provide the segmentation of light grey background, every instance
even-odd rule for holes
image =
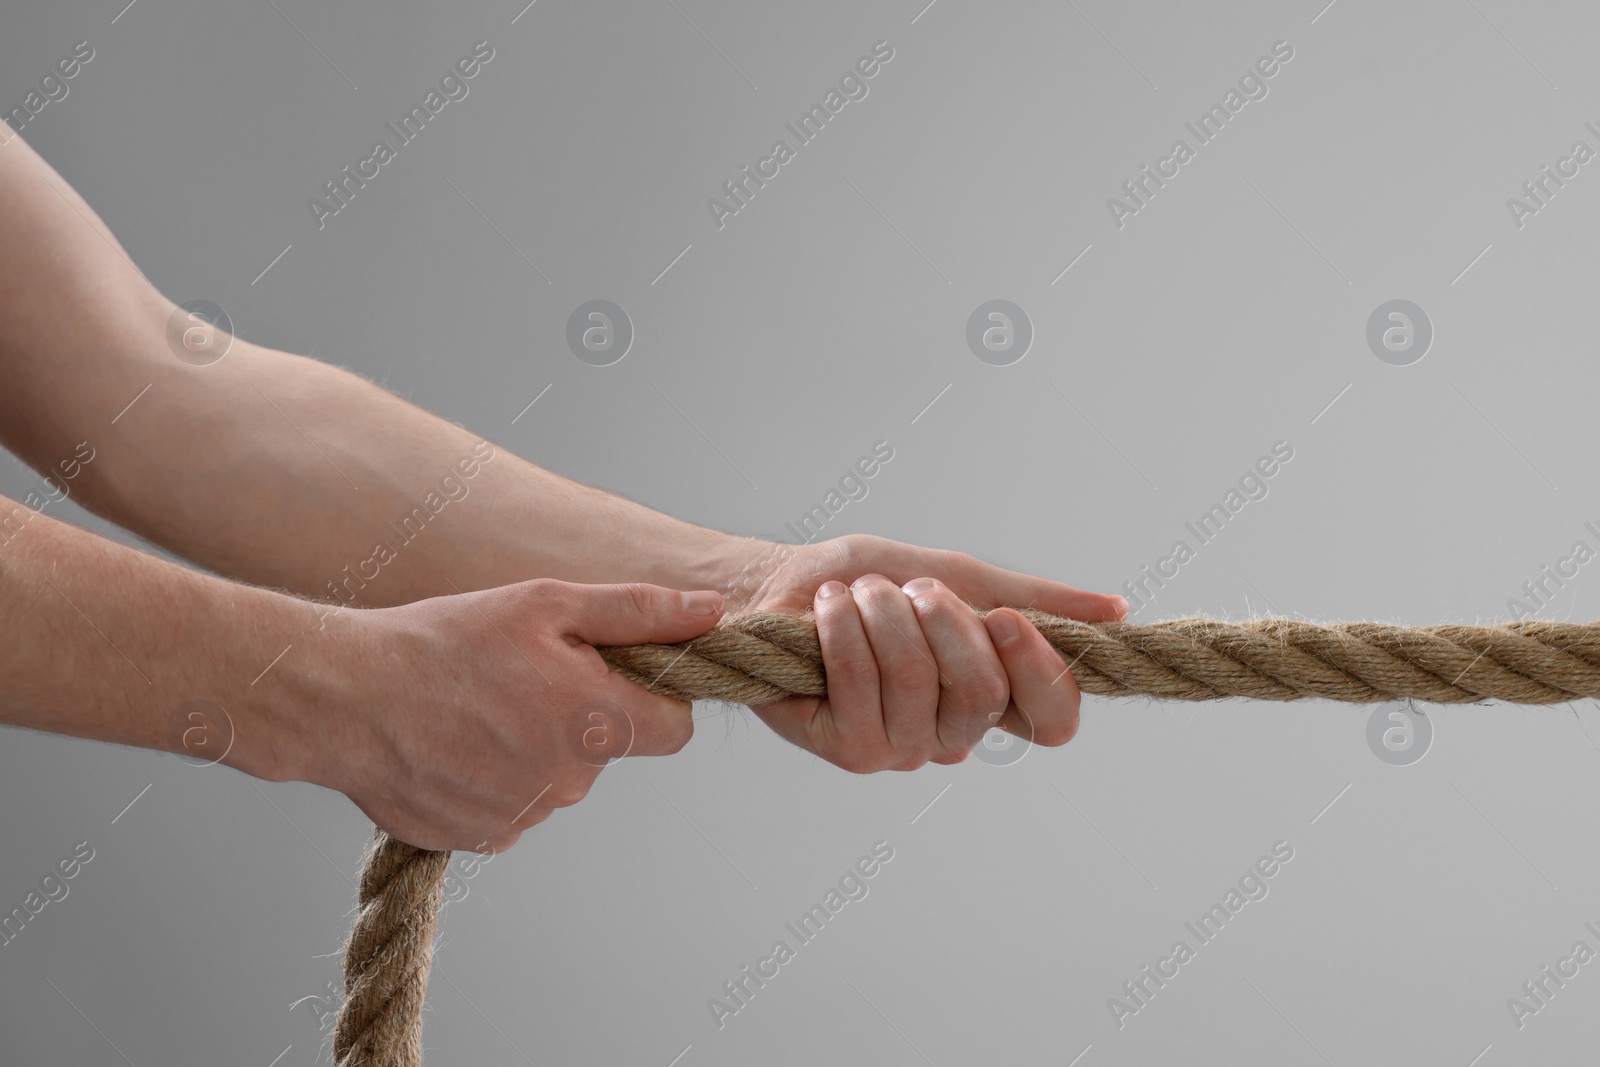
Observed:
[[[896,456],[826,528],[946,546],[1087,587],[1114,590],[1154,561],[1278,439],[1295,457],[1137,618],[1265,613],[1410,622],[1489,621],[1597,520],[1594,252],[1600,181],[1589,165],[1519,230],[1505,202],[1600,120],[1594,10],[1573,0],[1154,4],[600,2],[421,4],[71,0],[7,12],[0,42],[0,106],[9,109],[80,39],[97,55],[25,131],[170,297],[218,301],[245,337],[344,364],[550,468],[705,524],[776,537],[881,438]],[[680,1064],[1547,1064],[1590,1063],[1600,1029],[1600,962],[1588,965],[1519,1031],[1505,1002],[1600,923],[1600,754],[1595,706],[1431,708],[1434,748],[1412,767],[1385,765],[1366,746],[1367,708],[1256,703],[1172,705],[1086,698],[1080,738],[1003,768],[977,762],[857,779],[786,745],[745,712],[707,705],[682,756],[614,766],[589,796],[478,872],[444,916],[425,1034],[430,1063]],[[343,796],[146,753],[8,729],[0,753],[0,904],[9,909],[80,839],[97,855],[0,956],[0,1058],[19,1064],[314,1064],[329,1057],[313,998],[336,976],[368,822]],[[871,887],[719,1031],[706,1004],[879,839],[896,850]],[[1270,887],[1119,1031],[1106,1004],[1279,839],[1296,850]],[[305,205],[481,39],[496,52],[470,87],[321,231]],[[881,39],[895,55],[817,139],[719,231],[705,203]],[[1269,87],[1120,230],[1105,203],[1281,39],[1295,50]],[[1364,342],[1368,314],[1397,297],[1423,306],[1437,331],[1427,358],[1407,368],[1380,363]],[[1033,320],[1033,350],[1012,367],[987,366],[966,348],[966,317],[991,298],[1015,301]],[[638,332],[625,360],[594,368],[566,350],[566,317],[591,298],[619,303]],[[1600,616],[1591,565],[1539,616]],[[0,479],[14,497],[40,483],[18,468]]]

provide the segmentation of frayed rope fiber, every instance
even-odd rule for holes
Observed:
[[[1316,623],[1275,617],[1232,622],[1190,617],[1147,624],[1077,622],[1030,609],[1020,609],[1064,658],[1085,694],[1199,701],[1237,697],[1281,701],[1310,699],[1367,704],[1406,699],[1452,704],[1494,700],[1525,704],[1550,704],[1600,696],[1600,624],[1527,620],[1486,626],[1454,625],[1407,627],[1374,622]],[[449,853],[420,850],[378,831],[365,860],[359,891],[359,914],[345,951],[346,994],[334,1035],[337,1067],[421,1067],[421,1013]],[[680,644],[607,647],[598,650],[612,669],[654,692],[680,699],[765,704],[791,696],[824,696],[827,682],[813,617],[753,612],[730,615],[704,636]]]

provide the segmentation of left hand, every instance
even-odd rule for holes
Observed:
[[[964,553],[923,548],[865,535],[853,535],[802,546],[765,545],[774,570],[730,597],[729,610],[760,610],[795,614],[814,607],[829,688],[828,697],[796,697],[752,709],[780,736],[855,774],[963,762],[988,729],[998,726],[1037,745],[1064,745],[1078,730],[1080,693],[1067,665],[1026,617],[1004,606],[1027,606],[1088,622],[1123,620],[1127,601],[992,566]],[[980,620],[973,608],[998,608]]]

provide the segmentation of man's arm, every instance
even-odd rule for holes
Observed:
[[[676,753],[693,734],[689,704],[650,694],[609,671],[592,645],[683,641],[706,631],[720,616],[721,596],[637,585],[585,585],[543,580],[391,608],[342,612],[325,619],[313,603],[190,570],[57,521],[32,508],[0,497],[0,511],[9,516],[0,544],[0,723],[191,755],[270,780],[304,780],[342,791],[383,828],[422,848],[505,849],[528,828],[583,797],[610,756]]]
[[[434,595],[485,589],[534,577],[722,590],[731,609],[816,610],[825,666],[839,685],[829,700],[793,699],[756,709],[781,735],[835,763],[859,771],[960,762],[987,727],[998,725],[1047,744],[1064,743],[1077,727],[1079,696],[1067,666],[1021,614],[993,611],[980,624],[970,607],[1031,606],[1089,621],[1122,618],[1125,601],[987,565],[969,556],[856,535],[794,548],[709,531],[566,479],[523,461],[351,374],[314,361],[235,340],[223,358],[198,367],[168,346],[173,306],[146,281],[85,203],[17,137],[0,146],[0,369],[0,442],[47,474],[88,446],[96,456],[71,485],[84,505],[158,544],[229,577],[361,607],[407,604]]]
[[[174,306],[148,283],[86,203],[19,137],[0,146],[0,367],[0,442],[47,475],[87,440],[96,458],[69,487],[81,504],[176,554],[233,578],[362,607],[383,606],[544,576],[577,582],[641,581],[680,589],[721,587],[763,548],[759,543],[694,525],[548,472],[339,368],[235,339],[222,359],[196,366],[174,355],[167,340]]]

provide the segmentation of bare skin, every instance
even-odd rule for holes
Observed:
[[[20,138],[4,129],[0,170],[0,443],[47,477],[50,495],[0,506],[0,723],[170,751],[185,750],[182,709],[199,699],[226,711],[229,765],[267,780],[307,780],[343,792],[379,825],[420,847],[504,850],[528,828],[585,796],[607,754],[664,755],[678,751],[693,733],[689,704],[658,697],[607,672],[593,645],[686,640],[712,627],[726,610],[816,611],[831,697],[800,698],[754,709],[783,738],[857,773],[962,761],[988,727],[997,724],[1043,744],[1064,744],[1077,729],[1080,696],[1065,663],[1019,613],[999,610],[980,621],[971,608],[1024,604],[1091,621],[1125,617],[1124,600],[997,568],[965,555],[859,535],[788,547],[702,528],[544,470],[339,368],[223,335],[184,315],[147,282],[91,208]],[[186,568],[55,521],[48,502],[64,495],[204,570]]]

